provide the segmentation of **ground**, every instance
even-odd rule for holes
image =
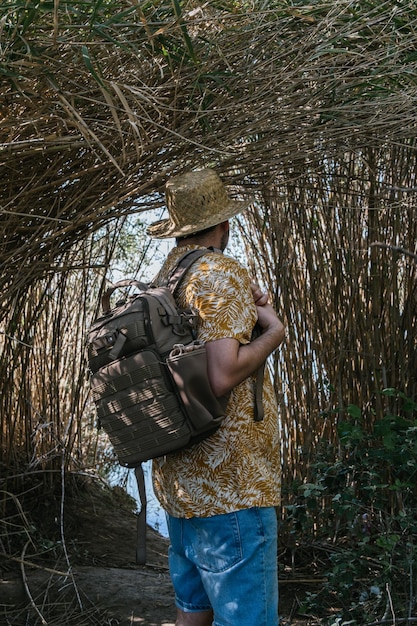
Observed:
[[[110,490],[88,480],[69,491],[65,500],[56,497],[56,507],[52,506],[49,499],[32,503],[32,518],[38,520],[35,535],[43,537],[45,551],[41,554],[29,538],[19,554],[3,551],[0,568],[0,623],[9,626],[36,626],[43,623],[52,626],[175,626],[175,609],[167,562],[168,541],[149,527],[147,533],[147,563],[143,567],[135,564],[136,516],[132,503],[121,489]],[[319,623],[297,614],[301,598],[312,582],[292,576],[284,576],[280,590],[282,623],[286,626],[305,626]],[[54,531],[57,538],[54,542],[44,537],[51,537]]]

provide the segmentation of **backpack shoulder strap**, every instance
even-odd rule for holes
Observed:
[[[188,270],[196,260],[208,252],[222,252],[214,248],[199,248],[185,253],[179,260],[176,266],[173,270],[167,282],[168,289],[170,289],[174,296],[183,278]],[[259,368],[256,375],[255,398],[255,407],[254,420],[257,422],[262,421],[264,416],[263,405],[263,386],[265,365],[265,361]],[[253,338],[259,333],[259,329],[256,329],[254,333]]]
[[[186,273],[197,259],[208,253],[218,251],[212,248],[199,248],[187,252],[181,257],[168,278],[166,285],[175,296],[176,293]]]
[[[147,528],[146,523],[147,501],[144,477],[142,464],[140,464],[134,470],[137,483],[139,498],[141,505],[140,511],[137,517],[137,532],[136,555],[136,562],[138,565],[142,565],[146,564],[147,553],[146,550],[146,542]]]

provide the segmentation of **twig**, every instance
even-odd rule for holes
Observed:
[[[32,562],[8,555],[8,554],[0,552],[0,557],[2,557],[12,561],[28,567],[31,567],[42,570],[49,573],[57,575],[67,577],[69,572],[64,572],[54,569],[42,566]]]
[[[414,596],[413,591],[414,586],[413,573],[413,557],[410,545],[408,548],[409,554],[409,617],[411,617],[411,613],[413,609]]]
[[[371,622],[370,624],[366,624],[366,626],[379,626],[382,624],[388,624],[391,626],[395,623],[396,624],[402,624],[417,623],[417,617],[401,617],[394,622],[393,622],[391,618],[384,618],[375,622]]]
[[[21,560],[21,568],[22,580],[27,596],[32,607],[39,617],[43,625],[47,625],[47,622],[37,607],[34,601],[29,588],[25,571],[24,566],[25,561],[24,557],[27,547],[32,541],[27,541],[22,551]]]
[[[64,514],[65,492],[65,452],[66,454],[65,440],[69,433],[72,425],[72,416],[67,425],[64,440],[62,444],[61,471],[61,491],[60,514],[60,526],[61,540],[66,562],[67,563],[69,575],[72,581],[74,589],[80,609],[84,608],[82,602],[71,567],[65,539],[64,526]]]
[[[396,624],[396,620],[394,608],[392,600],[392,597],[390,592],[389,583],[386,583],[386,587],[387,595],[391,612],[392,616],[392,621],[394,626]]]
[[[381,242],[372,242],[369,247],[379,247],[391,250],[391,251],[402,254],[408,256],[416,261],[417,261],[417,254],[413,253],[410,251],[398,246],[395,246]]]
[[[1,330],[0,329],[0,334],[2,334],[9,339],[27,347],[32,349],[33,347],[33,346],[24,342],[17,338],[12,336]]]
[[[279,581],[280,586],[281,585],[286,584],[298,584],[296,583],[305,584],[323,584],[327,582],[327,578],[314,579],[314,578],[309,579],[303,578],[299,578],[301,579],[284,579]]]
[[[20,502],[18,498],[14,494],[9,491],[1,489],[0,493],[11,498],[15,504],[16,507],[24,523],[24,531],[28,538],[28,541],[34,545],[33,541],[32,541],[30,532],[29,531],[30,525]]]

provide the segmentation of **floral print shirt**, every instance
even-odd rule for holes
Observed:
[[[153,481],[155,493],[163,508],[173,517],[204,517],[231,512],[251,507],[276,506],[280,503],[281,470],[280,465],[280,445],[277,404],[268,369],[265,368],[263,396],[264,419],[259,422],[254,422],[254,395],[256,375],[248,378],[232,390],[227,407],[225,418],[219,430],[208,438],[188,449],[153,460]],[[205,342],[213,341],[223,338],[234,338],[242,344],[249,344],[257,316],[250,287],[251,280],[247,270],[236,260],[218,252],[209,252],[197,260],[187,274],[178,290],[178,301],[181,306],[191,306],[199,312],[198,339]],[[188,245],[173,248],[156,280],[162,284],[183,253],[199,246]]]

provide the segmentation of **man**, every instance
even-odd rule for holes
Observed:
[[[198,247],[213,248],[193,264],[179,290],[178,299],[181,306],[191,306],[199,312],[198,338],[206,343],[209,381],[217,397],[230,394],[224,422],[214,435],[184,451],[153,461],[153,476],[155,492],[167,514],[170,539],[169,566],[176,597],[178,626],[278,626],[277,539],[277,524],[275,508],[280,501],[280,468],[277,406],[271,382],[266,371],[263,389],[263,421],[255,421],[255,401],[256,371],[284,339],[284,327],[259,287],[252,282],[246,269],[234,259],[223,255],[229,239],[229,219],[245,208],[247,203],[230,199],[219,177],[213,170],[205,169],[174,177],[166,184],[166,203],[170,218],[153,223],[147,230],[150,235],[159,238],[176,237],[177,246],[169,253],[157,280],[163,282],[185,251]],[[262,333],[251,340],[256,322]]]

